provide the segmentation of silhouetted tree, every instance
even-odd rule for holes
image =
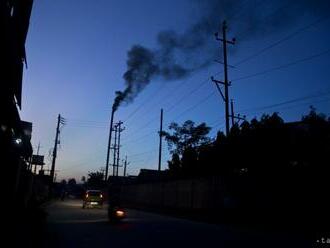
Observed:
[[[171,174],[178,175],[180,173],[181,173],[182,166],[181,165],[181,161],[179,155],[177,153],[173,153],[175,154],[172,154],[172,158],[169,162],[168,160],[168,166]]]
[[[172,175],[184,175],[184,176],[196,174],[199,171],[198,166],[198,148],[209,143],[210,143],[211,139],[207,136],[211,128],[204,123],[197,126],[196,127],[194,122],[190,120],[184,122],[181,127],[176,123],[170,123],[169,129],[174,131],[172,133],[166,132],[161,133],[165,138],[167,140],[169,149],[172,154],[172,160],[168,162],[169,169]]]
[[[190,120],[186,120],[182,126],[180,126],[174,122],[170,124],[169,129],[174,131],[173,133],[165,132],[165,130],[162,134],[168,142],[169,149],[172,154],[177,153],[180,157],[183,153],[187,148],[195,148],[202,145],[206,144],[210,142],[210,138],[207,136],[211,129],[204,122],[197,126],[196,127],[194,122]]]
[[[205,124],[195,127],[193,121],[187,121],[181,126],[175,123],[170,124],[171,133],[163,132],[172,155],[172,160],[168,162],[170,172],[174,175],[181,177],[207,176],[220,175],[227,195],[234,196],[249,206],[259,207],[267,202],[268,206],[282,213],[292,214],[301,212],[305,215],[306,211],[314,211],[313,216],[319,216],[326,215],[330,205],[326,200],[326,195],[329,195],[328,177],[330,173],[330,118],[317,112],[312,106],[309,114],[302,117],[300,121],[285,123],[278,113],[264,114],[259,119],[255,118],[250,121],[243,121],[241,125],[235,124],[231,129],[227,137],[222,132],[218,132],[216,139],[212,142],[207,136],[209,129]]]
[[[195,149],[191,147],[187,147],[183,152],[181,160],[182,170],[185,176],[186,175],[194,175],[198,174],[199,170],[198,161],[198,154],[197,149]]]
[[[330,123],[327,118],[324,114],[317,113],[315,108],[311,107],[310,113],[302,118],[302,124],[306,126],[307,132],[305,132],[304,138],[301,142],[303,146],[305,161],[305,166],[309,167],[315,171],[317,171],[325,173],[330,171],[329,165],[330,163]]]
[[[87,183],[89,188],[100,188],[104,186],[105,185],[104,178],[104,174],[101,172],[97,171],[95,172],[89,172],[88,175]]]
[[[74,178],[70,178],[68,181],[68,185],[71,186],[75,186],[76,184],[76,180]]]
[[[81,181],[84,183],[86,183],[86,177],[84,176],[82,176]]]

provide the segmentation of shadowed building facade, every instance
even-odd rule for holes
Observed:
[[[1,62],[0,71],[0,153],[1,151],[0,162],[3,176],[10,199],[17,196],[19,190],[20,180],[25,170],[27,170],[32,151],[31,141],[32,123],[26,122],[21,120],[18,109],[22,108],[22,82],[23,68],[26,63],[25,43],[28,30],[33,0],[0,0],[0,30],[1,34],[0,45],[0,58]]]

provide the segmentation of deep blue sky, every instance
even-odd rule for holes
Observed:
[[[61,148],[58,154],[57,166],[59,179],[73,177],[79,179],[89,171],[97,170],[105,164],[109,117],[115,91],[125,88],[122,76],[126,69],[126,54],[132,45],[137,44],[152,48],[156,46],[156,36],[159,31],[172,29],[180,33],[187,29],[201,12],[193,0],[168,1],[142,0],[138,1],[128,0],[117,1],[111,0],[83,1],[45,0],[35,1],[26,45],[28,62],[28,69],[24,72],[23,105],[21,113],[22,119],[33,122],[33,144],[35,148],[40,140],[42,153],[47,157],[49,149],[53,146],[57,116],[59,112],[68,120],[61,133]],[[329,53],[262,75],[236,81],[234,79],[300,60],[330,50],[330,20],[326,19],[256,57],[229,71],[229,76],[233,83],[229,93],[235,100],[235,110],[252,109],[246,113],[249,119],[262,114],[256,108],[283,102],[301,97],[330,91]],[[222,100],[211,82],[207,82],[197,90],[200,84],[211,76],[222,71],[222,66],[216,63],[205,69],[195,72],[189,78],[168,82],[156,78],[131,104],[121,107],[116,114],[116,119],[125,121],[126,130],[122,134],[123,141],[122,155],[127,155],[130,162],[128,174],[137,174],[140,168],[156,168],[158,140],[157,134],[160,107],[164,108],[165,128],[172,121],[182,122],[190,118],[198,123],[204,121],[213,128],[211,136],[224,127],[224,108]],[[320,18],[319,12],[315,12],[302,15],[278,30],[247,39],[234,32],[242,25],[240,14],[231,20],[229,37],[236,36],[237,42],[229,55],[229,61],[232,65]],[[313,104],[318,111],[330,114],[330,94],[325,96],[317,97],[261,111],[269,113],[277,110],[286,121],[298,120],[309,111],[309,105]],[[214,48],[221,47],[214,41]],[[167,147],[164,142],[164,150],[167,155]],[[166,155],[162,166],[166,167]],[[210,41],[215,38],[210,32]],[[222,74],[218,74],[217,78],[222,79]],[[219,25],[222,19],[219,15]]]

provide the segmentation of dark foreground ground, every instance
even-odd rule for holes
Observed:
[[[106,207],[102,209],[81,209],[81,201],[77,200],[67,200],[65,201],[56,201],[49,204],[45,208],[48,214],[47,220],[37,228],[32,230],[33,236],[29,231],[30,243],[18,241],[20,247],[115,247],[199,247],[282,247],[329,247],[323,244],[317,243],[315,239],[298,233],[293,233],[255,229],[241,228],[236,228],[232,226],[216,224],[209,224],[134,210],[128,210],[128,218],[116,225],[110,224],[107,220]]]

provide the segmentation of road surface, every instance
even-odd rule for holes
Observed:
[[[228,227],[221,225],[209,224],[197,222],[134,210],[128,210],[128,218],[116,225],[108,223],[106,208],[100,209],[82,209],[82,205],[81,201],[75,200],[67,200],[52,203],[46,208],[49,214],[44,237],[45,238],[44,245],[46,247],[111,247],[111,248],[124,247],[136,248],[141,247],[145,248],[152,247],[196,247],[200,248],[211,247],[276,247],[297,247],[301,248],[306,247],[315,247],[313,242],[297,235],[282,234],[248,230],[238,230],[232,227]]]

